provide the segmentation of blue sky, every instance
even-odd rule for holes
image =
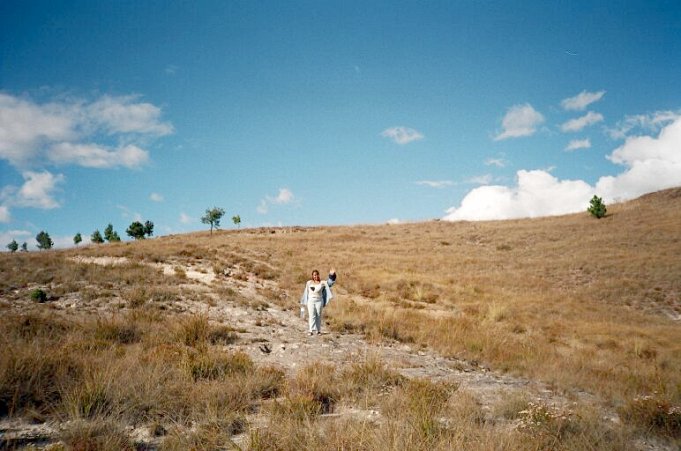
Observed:
[[[0,4],[0,244],[25,241],[34,249],[36,233],[46,229],[59,245],[68,245],[77,231],[87,236],[111,222],[122,237],[132,220],[153,220],[158,235],[206,229],[199,221],[206,208],[217,206],[227,210],[222,227],[233,227],[231,216],[239,214],[243,226],[348,224],[420,221],[434,218],[475,220],[541,216],[585,210],[594,193],[610,202],[681,184],[681,4],[677,1],[573,2],[413,1],[61,1],[3,0]]]

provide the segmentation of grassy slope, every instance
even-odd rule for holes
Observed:
[[[120,256],[152,262],[178,263],[207,262],[217,271],[238,265],[262,278],[274,279],[287,294],[292,308],[312,268],[336,267],[339,273],[338,297],[327,311],[333,329],[363,331],[371,340],[394,339],[429,346],[443,353],[480,361],[493,368],[547,381],[566,391],[589,391],[617,407],[625,420],[646,425],[659,421],[659,412],[673,436],[681,431],[679,416],[659,407],[681,404],[681,327],[670,316],[681,314],[681,190],[676,188],[610,207],[609,215],[600,221],[583,214],[531,220],[445,223],[439,222],[398,225],[247,230],[189,234],[144,241],[49,252],[0,256],[2,307],[8,310],[37,285],[50,288],[51,294],[122,298],[133,309],[124,320],[88,321],[80,325],[45,314],[3,315],[0,378],[4,409],[27,409],[37,416],[53,414],[56,403],[65,417],[93,418],[92,409],[131,422],[165,417],[167,412],[175,412],[177,422],[200,421],[209,407],[214,422],[230,422],[273,389],[295,393],[295,380],[285,389],[276,370],[254,368],[238,354],[224,356],[211,347],[211,326],[198,320],[173,321],[137,307],[148,299],[182,296],[180,275],[169,278],[138,264],[109,269],[77,264],[63,257],[78,255]],[[383,408],[388,413],[406,399],[419,399],[422,388],[408,386]],[[274,429],[271,436],[252,436],[253,444],[275,442],[292,431]],[[366,430],[340,426],[338,440],[347,440],[340,431],[369,440]],[[247,400],[226,388],[245,382],[248,378]],[[129,382],[124,370],[141,364],[147,370]],[[369,437],[380,443],[390,423]],[[639,402],[645,394],[654,397],[650,405]],[[430,435],[416,439],[426,446]],[[524,448],[521,440],[508,448]]]
[[[133,245],[107,246],[70,252],[89,254],[135,256],[149,260],[210,259],[216,268],[242,262],[255,272],[276,279],[294,300],[312,268],[336,267],[340,275],[339,299],[328,311],[334,328],[363,330],[370,336],[383,336],[422,343],[445,353],[483,361],[495,368],[555,382],[559,387],[592,390],[616,402],[641,394],[662,391],[677,402],[681,400],[681,328],[668,315],[681,315],[681,188],[655,193],[624,204],[611,205],[608,216],[598,221],[585,213],[558,217],[524,220],[481,222],[434,222],[399,225],[236,231],[175,236]]]

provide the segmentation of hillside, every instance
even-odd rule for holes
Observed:
[[[105,450],[132,447],[147,449],[307,449],[323,447],[329,449],[677,449],[681,440],[681,188],[650,194],[630,202],[608,206],[608,215],[599,221],[584,213],[551,218],[482,222],[433,222],[375,226],[269,228],[169,236],[150,240],[37,253],[0,255],[0,307],[1,311],[0,410],[3,447],[94,444]],[[305,320],[298,318],[298,299],[312,268],[324,272],[333,266],[339,275],[335,298],[324,312],[326,324],[322,337],[307,337]],[[47,294],[47,302],[34,302],[30,294],[40,288]]]

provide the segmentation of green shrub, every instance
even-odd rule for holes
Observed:
[[[30,296],[31,300],[35,302],[43,303],[47,301],[47,294],[41,289],[35,289],[31,291]]]
[[[594,195],[590,202],[590,206],[586,210],[593,216],[599,219],[605,216],[607,211],[606,205],[603,203],[602,198],[598,197]]]

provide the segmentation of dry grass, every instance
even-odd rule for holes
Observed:
[[[598,221],[585,214],[530,220],[469,223],[433,222],[401,225],[244,230],[186,235],[60,251],[0,255],[2,314],[0,328],[0,415],[45,420],[71,420],[61,439],[67,447],[87,449],[125,449],[133,445],[122,430],[142,422],[162,432],[161,449],[212,449],[231,446],[235,434],[246,432],[250,449],[630,449],[636,434],[650,434],[679,446],[681,393],[681,237],[681,188],[609,207],[610,215]],[[255,365],[246,354],[224,348],[239,342],[239,331],[226,324],[214,324],[207,316],[172,313],[180,302],[211,302],[212,297],[185,290],[190,267],[243,281],[255,278],[276,282],[276,288],[260,288],[268,302],[246,298],[216,282],[212,295],[259,310],[272,304],[295,309],[301,288],[311,270],[333,267],[340,273],[337,296],[325,313],[333,330],[363,333],[368,341],[411,343],[446,355],[478,361],[498,371],[540,380],[569,395],[585,391],[618,410],[622,426],[603,421],[599,412],[578,406],[568,409],[540,404],[520,394],[510,396],[492,412],[482,410],[475,394],[430,381],[403,379],[373,356],[341,368],[312,364],[288,379],[280,369]],[[51,307],[53,299],[72,298],[88,306],[110,303],[121,306],[121,315],[85,314],[67,317]],[[76,262],[73,257],[125,257],[126,263],[102,266]],[[378,418],[333,416],[348,406],[379,411]],[[265,427],[251,427],[245,417],[259,411],[267,419]],[[46,293],[45,303],[32,302],[31,293],[38,288]],[[175,269],[168,275],[146,263],[164,263]]]

